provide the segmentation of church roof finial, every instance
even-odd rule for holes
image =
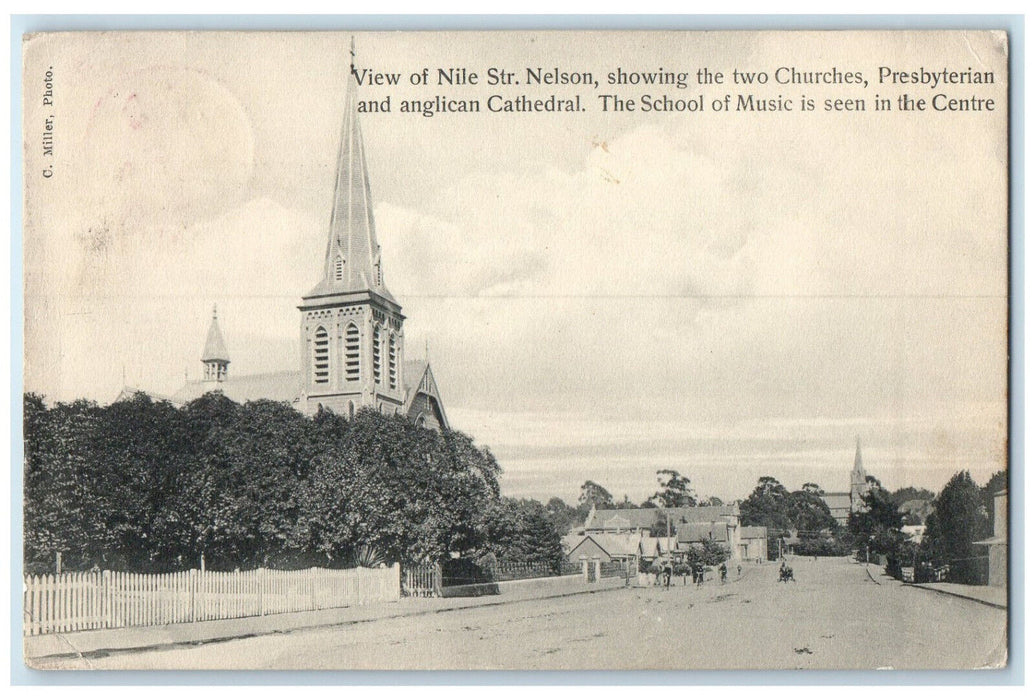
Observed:
[[[346,100],[337,158],[333,200],[324,268],[322,280],[306,297],[338,293],[370,290],[394,301],[384,284],[373,214],[373,207],[363,141],[358,116],[359,103],[357,94],[358,78],[355,66],[355,44],[353,36],[350,48],[350,67],[346,91]]]

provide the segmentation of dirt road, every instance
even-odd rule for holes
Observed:
[[[723,586],[713,581],[700,588],[678,584],[669,589],[625,589],[547,600],[529,601],[187,647],[89,658],[54,660],[54,667],[125,669],[701,669],[777,669],[975,668],[1004,662],[1006,611],[913,588],[883,578],[876,584],[861,566],[839,559],[793,561],[796,583],[779,584],[774,565],[746,566],[742,577]]]

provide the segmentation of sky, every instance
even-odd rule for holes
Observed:
[[[637,502],[654,493],[658,468],[687,474],[699,495],[744,499],[760,475],[773,475],[793,490],[809,480],[830,491],[846,490],[858,436],[867,470],[891,488],[914,485],[936,490],[962,468],[982,482],[1006,463],[1007,173],[1005,46],[992,33],[539,33],[362,33],[356,35],[357,67],[401,75],[400,86],[361,85],[359,99],[392,103],[392,111],[361,115],[386,284],[404,308],[407,356],[430,358],[450,423],[491,448],[503,468],[504,494],[574,501],[587,478]],[[82,397],[108,403],[125,384],[168,395],[201,373],[200,354],[214,303],[231,357],[231,375],[296,368],[298,363],[298,303],[322,272],[349,58],[349,34],[150,34],[39,36],[25,48],[25,388],[60,402]],[[875,97],[904,95],[994,99],[1001,108],[982,112],[874,112]],[[993,71],[992,85],[880,85],[878,68]],[[569,114],[490,114],[484,104],[492,96],[580,97],[585,111]],[[704,99],[705,112],[602,112],[601,93],[637,100],[645,93]],[[817,102],[817,112],[713,112],[709,105],[727,94]],[[438,96],[482,100],[482,113],[422,116],[400,112],[401,102]],[[776,85],[776,68],[862,73],[867,85]],[[607,75],[618,71],[686,71],[688,87],[606,86]],[[460,67],[480,74],[479,85],[409,86],[410,74]],[[526,68],[592,73],[600,86],[527,85]],[[825,98],[865,99],[866,112],[824,112]],[[766,86],[732,85],[734,67],[771,76]],[[501,87],[484,84],[492,67],[513,71],[522,85]],[[723,85],[697,85],[700,67],[725,73]],[[53,119],[54,157],[42,153],[46,118]],[[42,104],[49,69],[54,104]]]

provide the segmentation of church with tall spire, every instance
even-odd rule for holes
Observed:
[[[831,514],[839,524],[843,526],[847,525],[851,513],[867,510],[863,497],[873,488],[868,480],[868,475],[863,466],[861,440],[857,435],[854,462],[853,467],[849,476],[849,491],[828,491],[821,495]]]
[[[403,415],[417,424],[438,429],[449,428],[444,408],[428,359],[406,360],[403,308],[387,288],[375,226],[371,189],[358,114],[358,91],[353,48],[338,150],[325,256],[318,283],[302,296],[298,306],[300,350],[297,369],[262,374],[233,376],[229,371],[230,358],[215,308],[202,353],[203,379],[188,381],[169,400],[179,406],[214,390],[237,402],[262,399],[286,401],[308,416],[324,410],[351,417],[360,408],[371,408],[394,415]],[[126,387],[119,399],[134,393]]]

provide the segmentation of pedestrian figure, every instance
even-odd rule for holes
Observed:
[[[737,569],[738,578],[740,578],[742,569],[741,565],[739,565],[738,564]]]
[[[719,568],[719,571],[722,584],[725,584],[727,580],[727,568],[725,563],[722,563]]]

